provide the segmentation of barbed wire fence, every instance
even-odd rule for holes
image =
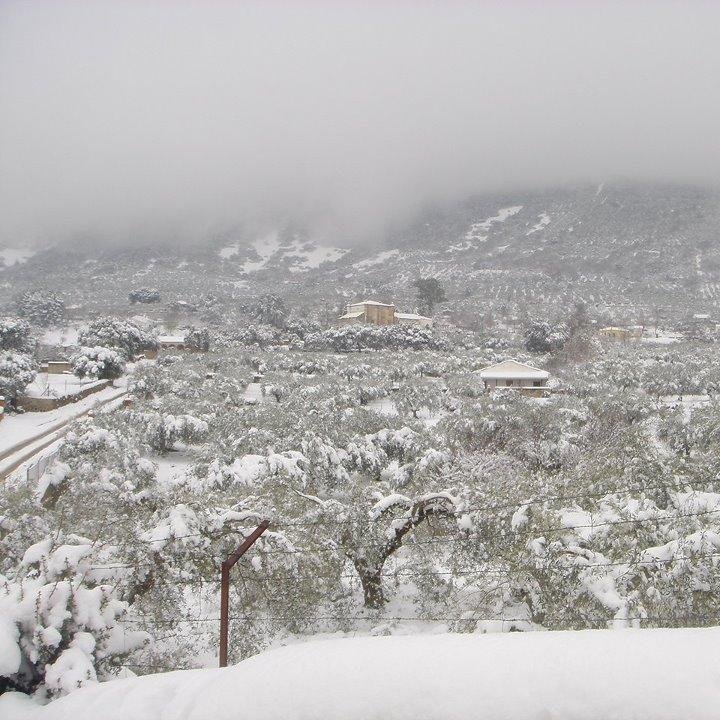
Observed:
[[[228,617],[238,633],[255,630],[264,623],[291,638],[321,634],[376,634],[388,632],[388,626],[406,623],[413,626],[436,624],[447,630],[474,631],[482,624],[492,624],[496,630],[530,629],[533,624],[528,617],[489,613],[471,609],[460,612],[420,612],[416,615],[357,607],[354,611],[336,613],[324,611],[275,612],[271,610],[278,596],[288,597],[298,585],[298,574],[269,569],[265,561],[251,564],[252,572],[239,572],[240,589],[235,605],[242,607],[242,596],[249,597],[253,582],[255,598],[268,592],[268,611],[235,611]],[[573,557],[571,562],[560,563],[557,557],[542,568],[545,572],[573,574],[584,570],[617,568],[629,572],[674,567],[686,569],[699,562],[720,583],[720,551],[679,554],[668,558],[640,555],[626,560],[591,562],[579,555]],[[220,616],[206,614],[193,617],[164,618],[134,615],[121,620],[123,628],[148,630],[157,642],[190,641],[196,638],[206,642],[218,634],[220,625]],[[452,569],[419,569],[395,563],[385,570],[382,576],[385,583],[405,583],[432,578],[451,583],[457,580],[466,586],[483,581],[497,585],[512,582],[515,576],[505,567],[459,567]],[[621,526],[640,528],[648,525],[712,517],[720,514],[720,506],[688,512],[666,512],[653,517],[636,517],[518,529],[517,534],[533,537]],[[681,609],[692,605],[689,598],[678,598],[677,611],[658,614],[639,613],[623,616],[623,623],[641,627],[687,627],[711,624],[714,618],[705,613],[691,612]],[[341,553],[336,547],[253,548],[252,555],[265,560],[278,554],[314,559],[323,553]],[[454,533],[444,533],[434,527],[432,539],[409,538],[407,548],[440,548],[449,553],[465,540]],[[466,507],[463,512],[475,511],[506,516],[518,503],[495,503],[480,507]],[[612,613],[583,616],[584,627],[609,627],[614,623]],[[137,659],[126,665],[135,672],[150,672],[170,669],[165,665]],[[313,532],[323,521],[311,522],[291,521],[274,529]],[[359,574],[350,570],[341,572],[335,579],[345,582],[350,591],[358,591],[361,584]],[[205,533],[197,532],[138,541],[145,544],[164,543],[196,537],[206,537]],[[92,570],[140,569],[151,565],[142,563],[119,563],[93,566]],[[568,494],[561,496],[542,496],[528,500],[526,504],[541,504],[555,498],[568,499]],[[644,488],[650,490],[687,491],[687,487],[671,486],[665,484]],[[575,493],[573,499],[602,497],[608,494],[607,489],[602,493]],[[231,661],[239,661],[238,653],[231,653]],[[186,585],[194,585],[197,581],[189,578]]]

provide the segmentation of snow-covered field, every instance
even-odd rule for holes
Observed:
[[[103,385],[104,381],[93,380],[84,378],[80,378],[73,374],[69,373],[58,374],[38,373],[35,379],[31,384],[27,386],[25,393],[28,397],[41,398],[57,398],[70,396],[88,388]]]
[[[41,709],[25,696],[13,694],[0,697],[0,713],[4,720],[274,720],[636,720],[717,720],[720,697],[716,660],[720,634],[719,628],[463,635],[449,635],[359,638],[310,642],[265,652],[228,669],[184,671],[115,681],[82,689]]]

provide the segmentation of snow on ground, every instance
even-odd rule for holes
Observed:
[[[680,334],[670,332],[659,329],[646,328],[645,332],[641,340],[642,343],[660,345],[669,345],[681,342],[682,338]]]
[[[57,398],[75,394],[87,388],[104,384],[104,381],[93,380],[89,379],[82,379],[71,373],[54,374],[42,373],[38,373],[32,383],[26,387],[25,393],[28,397],[39,398]]]
[[[290,269],[296,272],[316,268],[325,262],[333,262],[338,260],[346,254],[349,250],[339,248],[319,245],[313,242],[302,242],[296,241],[291,249],[283,251],[283,257],[293,257],[300,260]]]
[[[397,248],[390,250],[384,251],[374,256],[358,262],[353,265],[357,269],[363,269],[383,264],[386,261],[399,256],[400,252]]]
[[[29,412],[22,414],[7,414],[0,424],[0,457],[4,456],[15,446],[30,439],[41,435],[86,412],[95,406],[121,394],[125,390],[115,387],[108,387],[78,402],[69,404],[52,411],[44,412]]]
[[[10,692],[0,698],[0,715],[6,720],[174,720],[333,720],[476,720],[716,720],[720,703],[720,685],[715,667],[720,628],[697,629],[597,630],[554,632],[435,635],[350,638],[297,644],[263,653],[225,669],[193,670],[111,681],[81,689],[42,708],[29,699]]]
[[[319,267],[322,263],[337,261],[350,250],[340,248],[321,245],[313,241],[294,240],[291,244],[281,245],[276,231],[255,240],[251,246],[259,260],[245,260],[240,269],[247,273],[255,272],[263,268],[273,259],[278,260],[289,257],[293,262],[289,270],[296,272],[303,271]],[[222,248],[219,252],[220,258],[229,259],[238,254],[240,249],[238,243]]]
[[[229,246],[220,249],[219,254],[222,259],[228,259],[238,254],[239,248],[237,244]]]
[[[277,231],[274,231],[254,240],[251,246],[253,250],[259,258],[258,260],[247,260],[242,263],[241,268],[244,272],[251,273],[263,268],[280,247]],[[219,254],[222,259],[229,259],[238,254],[240,249],[240,245],[236,243],[220,249]]]
[[[36,251],[28,248],[0,248],[0,265],[11,266],[17,264],[21,264],[27,261],[31,257],[36,254]]]
[[[176,485],[186,477],[188,469],[192,467],[193,461],[186,451],[178,446],[178,451],[169,453],[163,456],[152,457],[152,461],[157,465],[156,477],[158,484],[163,486],[172,485]]]
[[[531,228],[526,232],[526,236],[528,236],[543,229],[545,227],[550,223],[550,216],[546,213],[541,213],[539,216],[538,222]]]
[[[523,206],[513,206],[505,208],[499,209],[497,215],[490,217],[483,221],[472,224],[464,236],[466,241],[484,242],[488,239],[486,234],[494,224],[505,222],[508,218],[517,214],[521,210]]]
[[[398,411],[395,401],[388,397],[378,399],[369,401],[366,407],[371,410],[380,414],[388,416],[398,416]]]
[[[66,327],[64,328],[53,328],[48,330],[41,336],[39,341],[41,344],[55,346],[76,346],[78,343],[78,329],[73,327]]]
[[[280,246],[277,232],[272,232],[255,240],[252,244],[253,249],[260,259],[256,261],[250,260],[246,260],[242,266],[242,270],[247,273],[254,272],[263,268],[271,257],[276,253]]]

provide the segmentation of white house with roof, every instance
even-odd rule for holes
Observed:
[[[171,349],[178,350],[182,350],[186,349],[186,341],[184,335],[160,335],[157,339],[159,349],[166,350]]]
[[[513,359],[509,359],[485,368],[479,372],[484,385],[485,389],[510,388],[525,391],[541,392],[548,387],[548,381],[550,377],[550,373],[527,364],[521,363]]]

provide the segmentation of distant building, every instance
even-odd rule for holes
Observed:
[[[643,336],[644,328],[643,326],[635,325],[623,327],[615,326],[602,327],[598,332],[599,335],[613,340],[624,341],[640,338]]]
[[[533,394],[543,394],[547,390],[550,373],[526,364],[510,359],[483,369],[480,373],[485,389],[490,390],[501,388],[510,388]]]
[[[187,346],[184,336],[160,336],[157,338],[158,350],[185,350]]]
[[[394,304],[388,304],[370,300],[349,304],[346,309],[346,313],[341,316],[338,320],[341,325],[362,324],[384,325],[405,324],[421,327],[428,327],[433,323],[431,318],[414,313],[398,313]]]
[[[49,374],[57,374],[72,373],[72,362],[61,360],[54,360],[52,361],[48,361],[45,366],[43,366],[45,372]]]
[[[432,318],[420,315],[416,313],[401,313],[395,312],[395,322],[401,324],[407,324],[422,327],[427,327],[431,326],[433,322]]]

